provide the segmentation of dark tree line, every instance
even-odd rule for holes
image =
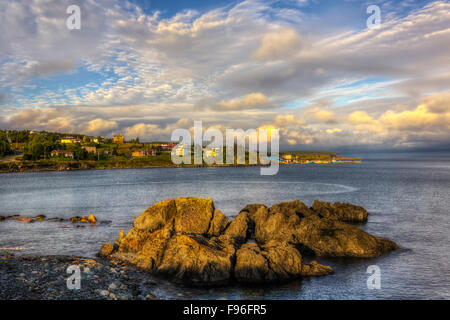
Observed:
[[[11,153],[12,151],[8,138],[5,132],[1,131],[0,132],[0,157],[6,156],[7,155]]]

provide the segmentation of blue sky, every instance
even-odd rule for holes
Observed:
[[[0,5],[0,20],[6,33],[0,34],[0,127],[71,132],[110,136],[121,131],[128,139],[138,136],[143,140],[167,139],[176,127],[192,128],[194,120],[202,120],[206,125],[221,128],[244,128],[275,127],[281,130],[281,143],[287,148],[323,148],[352,146],[390,149],[420,148],[424,145],[444,143],[449,137],[450,36],[450,4],[446,1],[355,1],[297,0],[267,1],[254,0],[238,1],[114,1],[110,0],[64,1],[3,1]],[[81,30],[66,29],[66,7],[71,4],[78,4],[81,11]],[[367,6],[377,4],[381,13],[381,25],[373,30],[367,27]]]

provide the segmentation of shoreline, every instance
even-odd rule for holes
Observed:
[[[131,166],[113,166],[97,167],[89,166],[89,163],[77,162],[79,163],[71,163],[73,162],[63,165],[60,163],[54,163],[55,166],[46,166],[36,167],[36,163],[31,167],[18,167],[16,162],[16,166],[11,167],[11,166],[7,169],[0,168],[0,174],[11,173],[22,173],[41,172],[64,171],[77,171],[100,170],[109,170],[132,169],[146,169],[169,168],[196,168],[203,167],[201,168],[220,167],[261,167],[269,165],[257,164],[220,164],[208,165],[204,164],[180,165],[153,165]]]
[[[0,286],[4,289],[0,290],[0,300],[124,300],[154,300],[159,298],[153,292],[159,283],[147,273],[125,264],[108,261],[97,258],[87,258],[75,256],[17,256],[7,251],[2,251],[0,255]],[[74,266],[80,270],[80,288],[68,289],[68,278],[75,273],[67,271],[70,266]]]
[[[169,168],[201,168],[230,167],[265,167],[270,165],[258,164],[216,164],[212,165],[202,164],[180,165],[152,165],[130,166],[110,165],[112,166],[91,166],[93,163],[83,162],[71,162],[61,163],[57,162],[49,164],[50,163],[33,163],[30,167],[30,164],[25,164],[28,166],[17,166],[18,162],[0,162],[0,174],[15,173],[47,172],[58,171],[77,171],[100,170],[109,170],[132,169],[146,169]],[[356,162],[343,162],[339,163],[310,163],[306,164],[300,163],[279,163],[279,166],[286,165],[309,165],[313,164],[328,165],[354,164]],[[2,168],[8,163],[8,169]]]

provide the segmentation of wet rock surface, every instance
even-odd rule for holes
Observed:
[[[396,248],[396,244],[389,240],[371,235],[357,227],[343,221],[361,222],[367,220],[367,212],[364,208],[349,204],[317,202],[310,208],[300,201],[285,202],[268,207],[261,204],[248,205],[230,222],[222,212],[214,207],[212,199],[186,198],[178,198],[159,202],[150,207],[135,219],[132,229],[126,234],[122,231],[114,244],[105,244],[99,252],[99,256],[128,263],[155,274],[167,277],[174,281],[189,285],[212,286],[232,283],[236,281],[242,283],[267,283],[280,282],[307,276],[321,276],[333,273],[332,267],[322,265],[315,260],[307,264],[303,258],[309,255],[335,257],[358,257],[363,258],[376,257]]]
[[[55,222],[66,223],[59,226],[62,228],[68,228],[70,224],[70,226],[77,228],[83,228],[87,225],[93,225],[100,224],[102,225],[111,223],[111,220],[99,220],[92,214],[88,216],[75,216],[70,218],[50,217],[45,216],[47,215],[27,216],[22,216],[18,214],[13,214],[15,215],[0,216],[0,222],[9,221],[13,220],[24,223],[47,222]]]

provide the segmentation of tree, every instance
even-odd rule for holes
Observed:
[[[87,156],[88,154],[86,150],[82,148],[80,144],[79,145],[78,143],[72,146],[71,145],[71,150],[74,154],[74,159],[77,160],[84,160]]]
[[[51,151],[60,147],[56,139],[55,135],[50,134],[43,132],[45,133],[41,133],[33,135],[31,139],[28,143],[25,149],[24,159],[39,160],[42,156],[45,158],[49,158]]]
[[[0,131],[0,156],[2,157],[11,153],[11,147],[6,135],[3,131]]]

